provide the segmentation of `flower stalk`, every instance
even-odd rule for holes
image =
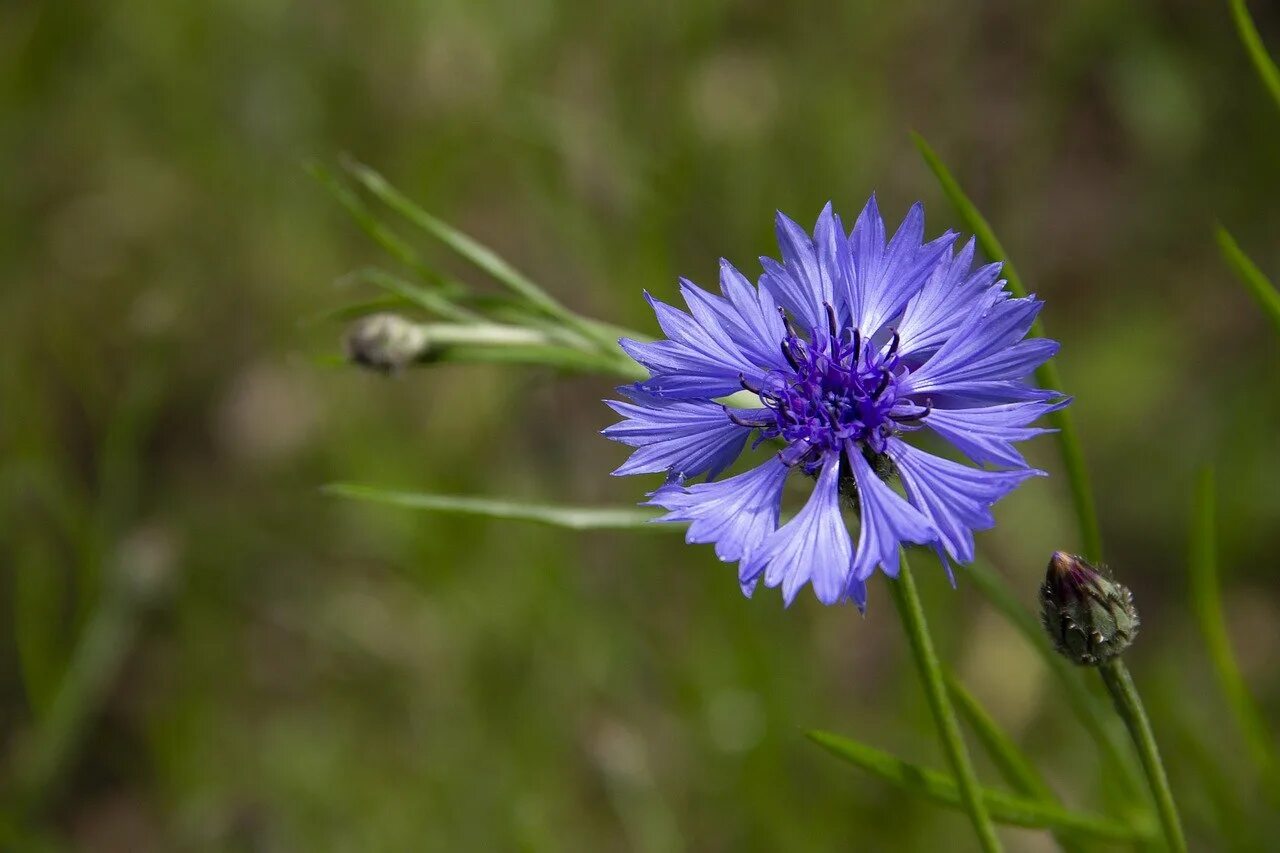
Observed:
[[[1137,634],[1139,619],[1130,590],[1080,557],[1059,551],[1052,554],[1041,589],[1042,625],[1060,654],[1077,665],[1094,667],[1098,670],[1134,744],[1155,803],[1162,831],[1170,852],[1185,853],[1186,847],[1180,820],[1150,722],[1129,672],[1121,657]]]
[[[1161,828],[1169,850],[1173,853],[1186,853],[1187,847],[1179,815],[1149,719],[1128,669],[1120,657],[1114,657],[1099,666],[1099,672],[1134,743],[1154,798]]]
[[[575,346],[546,331],[520,326],[495,323],[418,323],[394,313],[378,313],[361,317],[348,328],[344,341],[344,349],[350,362],[384,373],[397,373],[411,365],[450,361],[509,362],[612,375],[627,379],[637,379],[641,374],[630,361]]]
[[[941,743],[959,788],[962,802],[969,815],[982,850],[991,853],[1002,848],[986,806],[973,764],[961,734],[956,714],[949,697],[940,662],[930,636],[921,602],[906,557],[903,553],[897,581],[889,584],[912,651],[912,655],[936,725]]]

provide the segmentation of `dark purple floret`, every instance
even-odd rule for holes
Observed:
[[[788,445],[778,455],[789,468],[798,465],[808,473],[814,473],[826,452],[839,451],[849,441],[865,443],[876,455],[885,453],[888,438],[912,420],[918,420],[925,410],[906,397],[899,398],[898,379],[906,371],[898,354],[899,340],[896,332],[884,350],[863,339],[857,330],[838,331],[833,307],[826,305],[830,322],[827,329],[812,329],[807,341],[790,328],[781,345],[789,369],[769,371],[758,388],[743,377],[743,388],[758,395],[773,416],[773,423],[759,422],[761,440],[779,438]]]

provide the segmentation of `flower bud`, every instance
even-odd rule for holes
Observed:
[[[428,337],[423,327],[398,315],[387,313],[378,313],[361,318],[350,327],[345,338],[345,348],[348,359],[354,363],[384,372],[398,371],[424,356],[428,347]]]
[[[1080,557],[1059,551],[1052,554],[1040,592],[1042,624],[1059,652],[1077,664],[1096,666],[1121,653],[1130,646],[1138,631],[1139,618],[1129,589],[1100,572]]]

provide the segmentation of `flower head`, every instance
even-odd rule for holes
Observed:
[[[1042,623],[1057,651],[1077,664],[1097,666],[1125,651],[1132,643],[1138,632],[1140,621],[1129,589],[1093,567],[1081,557],[1058,551],[1052,555],[1040,590]]]
[[[901,543],[932,544],[943,560],[972,561],[974,531],[992,527],[991,505],[1037,471],[1030,468],[1012,444],[1045,431],[1029,425],[1068,401],[1028,383],[1026,377],[1058,349],[1055,341],[1025,338],[1042,304],[1033,297],[1011,298],[995,263],[973,269],[974,241],[955,251],[954,232],[924,243],[923,208],[917,203],[890,239],[873,196],[849,233],[828,204],[811,235],[781,213],[776,222],[782,261],[762,257],[763,274],[755,286],[727,261],[721,261],[720,296],[681,280],[687,313],[646,295],[667,338],[649,343],[623,339],[622,348],[650,372],[649,378],[618,390],[631,401],[609,403],[624,419],[603,434],[637,449],[614,474],[666,473],[669,481],[650,495],[650,503],[669,510],[660,520],[688,522],[688,542],[714,543],[720,559],[738,563],[742,590],[749,594],[762,577],[766,586],[781,586],[788,605],[807,582],[827,605],[846,599],[865,605],[865,583],[878,567],[896,577]],[[817,480],[811,496],[797,515],[779,525],[783,483],[796,471]],[[923,451],[903,439],[927,428],[976,463],[1002,466],[1002,470],[972,467]],[[718,481],[713,479],[737,459],[751,434],[778,451],[756,468]],[[841,495],[856,507],[860,523],[855,543],[844,520]],[[895,474],[906,496],[889,485]],[[727,404],[749,396],[747,408]]]

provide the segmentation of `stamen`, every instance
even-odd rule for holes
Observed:
[[[783,322],[786,329],[792,337],[799,337],[798,332],[791,319],[784,308],[782,306],[778,306],[778,312]]]
[[[861,331],[855,328],[853,334],[853,347],[855,366],[861,357],[862,345]]]
[[[900,343],[900,336],[896,329],[894,330],[889,348],[885,356],[885,362],[893,358],[899,347]]]
[[[870,396],[872,400],[878,398],[884,391],[887,387],[891,378],[891,373],[887,370],[882,370],[882,378]]]
[[[827,301],[823,303],[826,314],[832,346],[834,347],[839,338],[838,331],[837,317],[833,305]]]
[[[744,418],[736,413],[734,409],[726,405],[722,405],[722,409],[729,420],[737,425],[750,428],[755,428],[767,425],[769,421],[773,420],[772,416],[767,416],[767,420],[763,423],[749,420]]]
[[[740,373],[739,377],[739,381],[743,389],[763,397],[763,389],[750,383],[744,373]]]
[[[896,415],[891,414],[887,417],[896,422],[902,424],[921,421],[931,413],[932,407],[931,399],[926,399],[923,407],[923,411],[914,414]]]
[[[789,345],[789,341],[784,339],[781,343],[781,352],[794,371],[800,372],[800,368],[799,364],[792,352]]]

